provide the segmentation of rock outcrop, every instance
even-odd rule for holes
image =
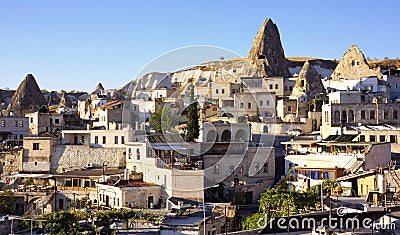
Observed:
[[[281,43],[280,36],[278,29],[276,25],[271,19],[267,18],[261,26],[257,33],[253,43],[253,45],[247,57],[251,64],[255,65],[263,76],[278,76],[289,77],[290,75],[288,67],[283,48]]]
[[[25,78],[21,83],[16,91],[13,96],[10,103],[5,111],[4,115],[7,116],[12,112],[14,112],[14,115],[18,117],[24,117],[26,113],[29,113],[41,110],[42,109],[47,109],[47,103],[43,95],[40,90],[38,85],[35,79],[32,74],[28,74]]]
[[[313,99],[316,95],[321,93],[325,95],[325,89],[323,85],[321,76],[309,62],[310,61],[306,61],[303,66],[297,78],[295,86],[292,92],[292,96],[300,97],[305,95],[308,99]]]
[[[334,71],[332,75],[332,80],[338,80],[342,79],[353,80],[358,80],[362,78],[370,77],[375,76],[382,80],[382,74],[380,68],[371,69],[368,63],[363,54],[357,45],[352,45],[345,53]]]

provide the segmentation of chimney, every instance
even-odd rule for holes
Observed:
[[[130,169],[126,168],[124,170],[124,180],[129,180],[129,170]]]

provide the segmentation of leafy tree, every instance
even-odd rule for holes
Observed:
[[[242,226],[243,230],[258,228],[258,222],[262,217],[264,222],[268,222],[271,218],[285,216],[295,214],[304,213],[311,210],[320,200],[319,195],[315,190],[299,191],[291,191],[284,187],[278,187],[276,188],[267,188],[265,192],[261,194],[259,202],[260,204],[259,208],[259,212],[254,214],[247,218],[242,222]]]
[[[164,133],[164,131],[173,131],[174,127],[178,124],[178,120],[175,116],[171,109],[166,106],[162,105],[163,106],[157,106],[155,112],[150,113],[151,119],[150,117],[150,122],[151,126],[155,129],[157,133]]]
[[[188,141],[190,142],[195,140],[199,135],[199,117],[197,107],[197,102],[192,102],[188,107],[187,122],[187,126],[186,141]]]
[[[54,212],[42,215],[38,218],[42,219],[47,220],[46,227],[50,234],[78,234],[78,230],[79,224],[78,226],[79,217],[76,213],[72,212],[58,211],[59,212]]]
[[[15,199],[11,190],[9,189],[5,189],[4,191],[0,193],[0,214],[11,214],[13,211],[13,207],[15,200]]]
[[[156,106],[155,111],[150,113],[150,125],[155,129],[157,133],[163,133],[162,130],[161,119],[162,121],[162,107],[158,106]]]

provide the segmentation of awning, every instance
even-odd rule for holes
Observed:
[[[186,148],[179,146],[177,146],[163,145],[157,146],[152,145],[150,146],[154,149],[161,150],[174,150],[179,151],[177,150],[182,150],[186,149]]]
[[[15,178],[50,178],[53,176],[49,174],[14,174],[16,175],[11,175],[6,177]]]

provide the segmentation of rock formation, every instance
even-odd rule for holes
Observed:
[[[280,34],[276,25],[271,19],[267,18],[261,26],[257,33],[255,38],[251,49],[247,57],[248,60],[259,69],[261,74],[267,76],[278,76],[289,77],[290,75],[280,38]]]
[[[352,45],[345,53],[334,71],[332,75],[332,80],[348,79],[349,80],[359,80],[359,79],[373,76],[377,76],[380,79],[382,79],[382,74],[380,68],[376,68],[372,69],[370,68],[368,63],[358,46]]]
[[[70,99],[66,94],[65,91],[62,95],[62,96],[58,105],[58,107],[71,108],[72,108],[73,105],[71,100]]]
[[[292,95],[297,97],[304,96],[304,95],[310,99],[314,98],[317,94],[321,94],[319,93],[325,94],[325,89],[323,85],[321,76],[309,62],[310,61],[306,61],[303,66],[302,69],[299,74],[296,81],[295,87],[293,88]]]
[[[38,111],[44,108],[47,109],[47,103],[37,84],[35,79],[32,74],[28,74],[25,78],[21,83],[16,91],[13,96],[10,103],[5,111],[4,115],[8,116],[13,111],[15,116],[20,117],[24,117],[26,113],[30,113],[33,112]]]

